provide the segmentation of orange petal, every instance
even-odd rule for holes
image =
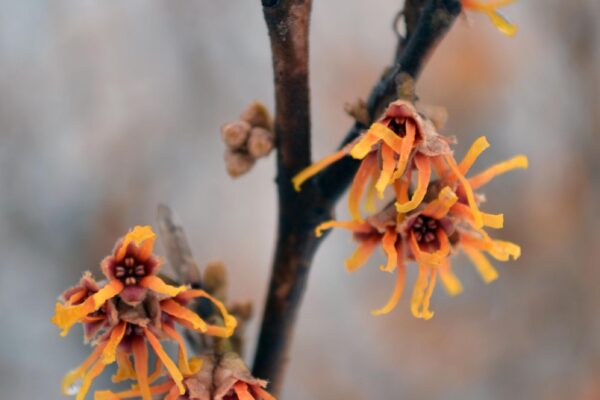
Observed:
[[[475,266],[485,283],[493,282],[498,276],[496,269],[492,266],[485,256],[479,251],[471,247],[467,246],[462,246],[463,249]]]
[[[372,154],[365,158],[361,163],[355,176],[351,188],[350,186],[348,201],[349,210],[353,220],[358,221],[362,221],[362,218],[360,214],[360,204],[363,193],[368,180],[377,169],[377,154]]]
[[[116,374],[112,376],[112,382],[117,383],[126,380],[132,379],[136,379],[135,371],[132,366],[130,361],[129,356],[125,351],[117,349],[116,353],[116,357],[118,368]]]
[[[368,224],[363,222],[353,221],[339,221],[331,220],[322,223],[315,228],[315,234],[318,238],[322,236],[322,231],[333,228],[341,228],[350,230],[354,232],[370,232],[373,228]]]
[[[125,256],[128,245],[132,242],[139,247],[138,259],[145,262],[151,255],[153,250],[154,242],[156,238],[156,235],[150,226],[136,226],[126,234],[120,246],[115,253],[115,257],[116,261],[121,261]]]
[[[105,364],[99,359],[85,375],[83,379],[82,385],[79,391],[76,396],[75,400],[84,400],[95,378],[99,376],[105,368]]]
[[[418,176],[417,185],[410,201],[401,204],[396,202],[396,208],[399,213],[406,213],[413,210],[419,206],[424,199],[430,179],[431,173],[429,157],[419,154],[415,155],[415,164],[418,171]]]
[[[183,337],[173,328],[167,324],[163,324],[162,329],[170,338],[177,342],[179,348],[178,353],[178,366],[180,370],[184,376],[190,376],[192,373],[190,366],[188,362],[187,353],[185,343]]]
[[[358,246],[354,253],[352,254],[350,258],[346,260],[346,267],[349,272],[354,272],[359,268],[363,266],[370,257],[379,243],[379,238],[372,238],[374,239],[369,239],[359,242]]]
[[[102,353],[106,345],[106,342],[100,342],[94,349],[94,351],[88,357],[80,366],[66,374],[62,381],[61,387],[63,395],[68,396],[71,391],[71,389],[75,384],[75,382],[84,378],[86,374],[87,369],[98,360]]]
[[[193,289],[194,290],[189,290],[180,295],[183,298],[194,298],[201,297],[210,300],[217,308],[221,314],[225,326],[208,325],[206,334],[226,338],[231,336],[237,326],[237,320],[231,315],[229,313],[223,303],[203,290]]]
[[[469,182],[472,188],[475,189],[479,188],[487,183],[497,176],[505,173],[512,170],[517,169],[528,169],[528,160],[526,156],[522,155],[517,155],[511,159],[504,161],[494,165],[481,173],[469,179]]]
[[[431,202],[423,209],[422,214],[438,220],[446,216],[451,207],[457,202],[458,198],[454,191],[449,188],[451,187],[445,186],[440,192],[437,199]]]
[[[112,329],[106,346],[102,354],[102,361],[107,365],[112,363],[115,361],[116,357],[117,346],[120,344],[125,334],[127,323],[122,320],[119,324]]]
[[[165,351],[156,337],[148,328],[144,328],[144,333],[149,343],[154,350],[157,356],[162,362],[171,377],[179,389],[180,394],[184,394],[186,390],[183,384],[183,377],[181,372]]]
[[[468,203],[471,208],[474,220],[474,226],[477,228],[481,228],[483,225],[483,220],[480,212],[476,203],[474,193],[471,185],[460,171],[452,155],[447,155],[445,158],[452,171],[456,176],[459,181],[463,187]]]
[[[161,302],[160,305],[162,311],[168,314],[187,321],[192,325],[193,329],[204,333],[208,330],[208,325],[201,317],[191,310],[183,306],[176,301],[172,299],[168,299]]]
[[[400,259],[399,261],[397,271],[396,283],[395,284],[394,289],[386,305],[381,308],[377,310],[373,310],[371,313],[375,316],[387,314],[393,310],[396,306],[400,299],[403,291],[406,273],[404,263],[400,264]]]
[[[179,392],[177,387],[175,385],[168,393],[164,400],[177,400],[179,397]]]
[[[114,393],[110,391],[96,391],[94,399],[97,400],[118,400],[123,399],[134,398],[142,396],[140,389],[132,389],[118,393]],[[170,390],[174,385],[171,381],[167,381],[160,384],[149,389],[152,394],[159,394],[164,393]]]
[[[362,159],[368,155],[372,150],[373,146],[381,140],[378,137],[370,133],[370,130],[364,134],[360,137],[356,144],[351,147],[350,154],[353,158],[358,159]]]
[[[292,183],[296,191],[300,191],[302,184],[309,179],[330,165],[336,162],[348,154],[348,149],[345,147],[340,150],[334,153],[329,155],[307,167],[294,176],[292,180]]]
[[[245,382],[239,381],[234,384],[233,388],[239,400],[254,400],[254,397],[249,393],[247,384]]]
[[[118,280],[111,280],[108,284],[80,304],[72,306],[67,306],[57,303],[55,307],[55,314],[52,318],[52,322],[60,328],[63,329],[60,336],[66,336],[73,325],[78,322],[89,314],[99,309],[106,301],[120,293],[123,289],[123,284]]]
[[[435,172],[440,178],[449,175],[449,169],[447,165],[444,160],[444,156],[436,156],[434,157],[430,157]]]
[[[187,286],[184,285],[177,287],[172,286],[165,283],[162,279],[154,275],[150,275],[143,278],[140,282],[141,287],[147,288],[157,293],[164,294],[171,297],[174,297],[188,289]]]
[[[378,179],[375,186],[380,199],[384,198],[384,192],[391,180],[396,164],[394,157],[394,151],[387,145],[381,146],[382,168]]]
[[[365,201],[365,209],[368,213],[372,214],[377,211],[376,196],[377,192],[375,187],[378,179],[379,171],[376,165],[371,175],[371,178],[368,185],[367,190]],[[377,156],[376,154],[372,155],[376,158]]]
[[[258,396],[257,400],[276,400],[276,398],[263,389],[257,386],[253,386],[252,390]]]
[[[387,229],[382,239],[382,247],[387,257],[387,265],[380,266],[380,270],[387,272],[393,272],[397,265],[398,260],[398,256],[396,248],[396,243],[398,235],[394,229]]]
[[[134,358],[134,364],[141,397],[145,400],[152,400],[152,395],[150,389],[148,378],[148,352],[146,344],[143,338],[138,336],[133,339],[132,344],[132,350]]]
[[[489,143],[485,136],[481,136],[474,142],[469,150],[458,166],[458,168],[462,175],[466,175],[469,170],[477,159],[486,149],[490,147]]]
[[[406,133],[402,141],[401,149],[395,172],[394,173],[393,180],[399,179],[404,173],[412,150],[413,149],[416,133],[416,128],[413,121],[407,118],[405,128],[406,126]]]
[[[408,202],[409,198],[409,192],[410,180],[407,176],[394,182],[394,189],[397,202],[401,204]]]

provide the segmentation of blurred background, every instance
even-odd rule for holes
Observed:
[[[236,118],[245,105],[256,98],[273,107],[271,62],[267,34],[258,0],[0,1],[0,321],[0,399],[60,398],[60,379],[87,356],[77,328],[64,340],[50,321],[57,295],[89,269],[100,278],[98,264],[119,237],[135,224],[154,224],[157,203],[170,204],[183,222],[199,263],[222,259],[230,267],[232,297],[254,300],[258,312],[250,326],[247,359],[251,360],[269,273],[275,227],[274,158],[259,161],[250,173],[234,181],[225,172],[219,126]],[[503,37],[482,14],[461,17],[430,61],[417,88],[423,103],[447,107],[450,117],[445,132],[459,137],[458,154],[463,155],[473,139],[485,133],[492,145],[475,167],[480,169],[520,152],[529,155],[530,170],[513,172],[487,186],[487,211],[505,213],[506,228],[495,236],[522,244],[523,255],[518,261],[499,265],[500,279],[486,286],[464,258],[455,261],[455,270],[466,286],[463,295],[451,299],[438,287],[431,304],[437,315],[427,322],[411,317],[407,293],[398,308],[386,317],[373,318],[369,311],[384,304],[394,284],[389,275],[377,272],[378,259],[352,275],[342,265],[354,247],[347,232],[335,231],[319,250],[298,321],[284,399],[600,399],[600,232],[600,51],[600,3],[596,0],[522,1],[503,10],[521,28],[514,39]],[[399,1],[315,0],[312,24],[311,65],[314,158],[321,157],[335,148],[351,124],[342,104],[365,96],[393,54],[395,39],[390,26]],[[338,216],[347,216],[343,201]]]

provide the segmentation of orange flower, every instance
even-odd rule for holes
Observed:
[[[150,385],[161,373],[163,365],[180,392],[184,394],[183,375],[190,372],[184,340],[173,324],[178,323],[194,331],[215,336],[228,337],[232,335],[237,323],[234,317],[229,314],[223,304],[202,290],[188,289],[184,286],[177,288],[168,285],[154,275],[161,263],[152,253],[154,234],[149,227],[137,227],[118,243],[112,256],[107,257],[102,263],[102,268],[108,279],[104,287],[99,288],[88,272],[79,284],[62,295],[62,303],[57,304],[57,313],[52,320],[66,333],[74,323],[82,323],[86,331],[86,338],[94,339],[94,351],[80,366],[65,376],[62,387],[65,394],[77,394],[76,400],[84,399],[94,379],[101,374],[105,366],[117,361],[118,372],[113,378],[114,382],[136,378],[143,400],[152,400]],[[187,306],[196,298],[207,298],[221,313],[224,326],[209,325]],[[178,365],[173,362],[159,342],[164,339],[173,340],[179,345]],[[157,365],[153,374],[148,375],[148,342],[157,356]],[[74,391],[75,383],[81,379],[82,384],[80,389]],[[112,294],[99,296],[99,292]],[[133,366],[130,359],[133,355]]]
[[[430,157],[451,154],[449,144],[453,142],[453,138],[446,138],[438,134],[433,123],[419,114],[412,103],[398,99],[388,106],[383,116],[364,133],[351,143],[332,155],[328,156],[303,170],[293,178],[294,187],[298,190],[305,181],[333,163],[349,154],[353,157],[362,160],[349,192],[349,208],[353,220],[362,221],[360,213],[360,202],[370,179],[371,181],[367,193],[367,209],[372,211],[374,207],[373,201],[375,192],[382,198],[387,187],[413,169],[418,170],[418,184],[413,196],[404,206],[407,210],[416,208],[423,198],[430,178]]]
[[[395,288],[387,304],[372,314],[379,315],[389,313],[398,303],[404,287],[406,262],[415,261],[418,266],[418,276],[414,286],[411,302],[411,312],[416,318],[430,319],[434,313],[428,308],[438,275],[450,295],[455,295],[463,291],[460,282],[452,271],[450,260],[452,253],[460,250],[464,251],[474,264],[485,282],[490,282],[497,278],[497,272],[487,259],[483,252],[500,261],[508,261],[511,257],[516,260],[520,255],[520,247],[510,242],[491,239],[482,227],[500,229],[503,225],[503,216],[481,212],[478,207],[482,197],[474,194],[473,190],[481,187],[495,176],[513,169],[527,167],[527,157],[519,156],[498,164],[469,179],[464,176],[478,157],[489,145],[483,136],[475,142],[463,160],[458,165],[451,154],[430,158],[440,178],[429,184],[423,197],[428,199],[415,210],[404,211],[400,204],[404,204],[408,198],[410,174],[395,182],[396,206],[390,204],[380,212],[368,218],[364,222],[352,221],[327,221],[316,228],[317,237],[325,229],[337,227],[351,230],[358,245],[357,250],[345,263],[349,271],[354,271],[366,263],[380,245],[387,257],[387,263],[379,268],[388,272],[398,271]]]
[[[73,325],[99,309],[110,299],[118,295],[123,302],[132,305],[140,304],[144,299],[148,290],[169,296],[174,296],[186,290],[186,286],[174,287],[166,284],[156,274],[160,266],[160,260],[152,254],[154,243],[156,236],[149,226],[137,226],[118,242],[112,255],[105,258],[101,264],[103,272],[109,280],[104,287],[80,304],[65,304],[57,303],[54,316],[51,321],[62,329],[61,335],[65,336]]]
[[[236,353],[227,353],[218,355],[205,355],[199,358],[193,358],[188,362],[192,367],[192,372],[186,376],[183,382],[186,389],[185,393],[181,396],[174,381],[170,379],[155,386],[150,389],[153,394],[165,394],[164,400],[276,400],[264,389],[268,382],[252,377],[246,366]],[[139,388],[133,387],[127,391],[116,393],[105,391],[96,392],[95,400],[116,400],[140,397],[141,393]]]
[[[511,23],[496,10],[514,2],[517,0],[493,0],[489,1],[481,0],[461,0],[462,6],[466,9],[485,13],[496,27],[504,34],[508,36],[514,36],[518,30],[517,26]]]

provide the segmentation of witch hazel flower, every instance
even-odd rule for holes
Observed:
[[[461,0],[461,3],[464,9],[485,13],[500,32],[508,36],[513,36],[517,33],[518,27],[509,21],[501,14],[497,10],[500,8],[515,2],[517,0],[492,0],[488,1],[482,0]]]
[[[154,386],[150,389],[153,394],[165,396],[163,400],[276,400],[265,389],[267,382],[253,377],[244,362],[236,353],[229,352],[221,354],[206,354],[199,357],[193,357],[189,362],[193,371],[185,376],[183,383],[186,389],[184,394],[180,393],[174,381],[169,379]],[[103,391],[96,392],[95,400],[117,400],[141,397],[140,389],[134,386],[129,390],[121,392]]]
[[[445,137],[438,133],[433,122],[418,113],[414,105],[408,101],[398,100],[389,104],[382,117],[370,126],[370,128],[353,141],[340,150],[326,157],[303,170],[293,178],[293,186],[299,191],[304,182],[328,166],[349,155],[356,159],[362,160],[349,191],[349,210],[353,220],[361,221],[360,204],[366,190],[367,210],[373,211],[375,194],[382,199],[386,189],[412,169],[416,171],[418,182],[412,197],[403,206],[406,211],[416,208],[425,196],[431,173],[430,157],[451,154],[450,144],[454,143],[454,139]]]
[[[150,227],[136,227],[118,242],[113,253],[102,261],[101,267],[108,280],[102,285],[97,284],[87,272],[78,285],[67,290],[61,297],[52,320],[62,330],[63,337],[75,323],[82,323],[86,340],[92,342],[93,352],[81,365],[65,376],[62,387],[65,395],[76,394],[76,400],[83,400],[96,377],[100,375],[106,366],[117,361],[118,373],[112,378],[114,382],[130,379],[135,379],[144,400],[152,400],[150,384],[160,375],[163,365],[181,393],[186,392],[182,383],[184,374],[191,373],[183,337],[178,332],[175,323],[200,333],[227,338],[232,335],[238,321],[227,312],[223,304],[202,290],[190,289],[185,286],[175,287],[167,284],[156,275],[161,263],[160,259],[153,255],[154,233]],[[223,326],[210,325],[188,307],[195,298],[204,298],[210,301],[221,314]],[[161,345],[161,340],[170,340],[176,342],[179,348],[177,365],[169,356]],[[157,364],[152,374],[148,374],[148,344],[157,356]],[[79,389],[76,382],[81,382]]]
[[[316,228],[316,234],[320,236],[323,230],[335,227],[351,230],[358,248],[346,262],[347,269],[352,272],[363,266],[380,246],[387,258],[387,263],[379,268],[383,271],[397,273],[395,286],[387,305],[372,312],[376,315],[386,314],[394,309],[401,297],[405,282],[406,265],[409,261],[417,263],[418,273],[411,299],[411,312],[416,318],[429,319],[434,316],[430,308],[430,299],[439,276],[449,295],[459,294],[462,290],[462,285],[452,270],[451,256],[461,251],[469,257],[486,283],[496,280],[498,273],[486,257],[486,253],[500,262],[518,258],[521,252],[520,247],[514,243],[492,239],[484,228],[499,229],[503,227],[503,214],[487,214],[478,209],[484,197],[473,193],[496,176],[514,169],[527,167],[527,159],[523,156],[517,156],[509,160],[499,163],[468,179],[465,176],[477,158],[489,145],[485,137],[480,137],[474,144],[460,163],[456,163],[452,154],[431,158],[431,162],[439,178],[429,184],[423,202],[415,209],[404,212],[397,204],[406,204],[409,198],[410,174],[406,174],[399,180],[394,182],[396,200],[379,212],[362,221],[326,221]]]

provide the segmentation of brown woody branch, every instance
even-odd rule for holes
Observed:
[[[267,24],[272,49],[275,89],[275,126],[277,157],[277,181],[279,210],[277,239],[271,277],[253,369],[253,375],[270,380],[270,390],[275,396],[281,392],[294,326],[314,254],[323,238],[315,238],[314,229],[319,223],[332,217],[333,207],[348,186],[358,166],[358,162],[347,157],[323,172],[320,176],[305,183],[301,192],[295,192],[290,181],[296,173],[310,164],[310,127],[308,65],[308,43],[311,0],[262,0],[264,16]],[[416,80],[434,46],[445,34],[461,10],[460,0],[429,0],[422,6],[423,0],[407,0],[405,15],[410,18],[407,35],[397,53],[393,64],[374,87],[367,101],[367,107],[371,122],[397,94],[398,77],[408,76]],[[366,126],[357,122],[350,130],[343,144],[353,140]]]

